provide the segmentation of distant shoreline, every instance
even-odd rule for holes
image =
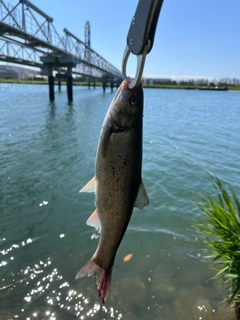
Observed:
[[[168,89],[173,89],[194,90],[199,90],[220,91],[240,91],[240,86],[229,85],[227,86],[211,87],[195,85],[181,85],[175,84],[177,85],[163,84],[143,84],[144,88]],[[49,84],[45,81],[37,80],[30,80],[10,79],[0,79],[0,83],[4,83],[6,84],[10,83],[15,84],[24,84],[45,85]],[[79,82],[73,81],[73,85],[76,86],[88,86],[88,82]],[[96,82],[96,86],[102,86],[101,82]],[[57,86],[59,82],[55,81],[55,85]],[[62,82],[62,85],[65,85],[65,82]],[[91,86],[92,88],[93,84],[91,81]]]

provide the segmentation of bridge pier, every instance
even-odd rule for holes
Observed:
[[[49,97],[50,101],[54,101],[54,80],[52,67],[51,69],[49,66],[48,71],[48,76],[49,92]]]
[[[61,79],[59,77],[58,82],[58,89],[60,93],[61,90]]]
[[[72,75],[72,67],[68,67],[67,72],[67,91],[68,99],[69,101],[73,101],[73,91],[72,86],[73,88]]]
[[[103,92],[105,92],[106,88],[106,82],[104,81],[102,82]]]
[[[68,100],[71,101],[73,100],[73,91],[72,68],[77,66],[78,60],[76,57],[68,56],[59,57],[55,57],[50,55],[48,55],[40,57],[40,59],[43,63],[44,66],[48,68],[49,76],[49,92],[50,100],[53,101],[54,99],[54,84],[53,73],[53,69],[58,69],[62,67],[67,67],[66,78]],[[61,79],[59,77],[58,88],[59,86],[59,92],[61,89],[61,82],[60,84]]]

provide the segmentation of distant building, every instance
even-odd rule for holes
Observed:
[[[9,78],[18,79],[19,75],[18,72],[17,72],[13,70],[8,68],[8,66],[6,66],[0,65],[0,78]]]
[[[0,65],[0,78],[5,78],[24,79],[33,78],[40,73],[39,72],[39,71],[34,70],[24,67],[20,67],[12,65]]]

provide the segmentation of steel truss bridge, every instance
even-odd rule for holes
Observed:
[[[93,81],[99,80],[103,82],[104,89],[106,81],[111,82],[120,82],[123,77],[120,71],[82,41],[65,28],[63,35],[59,34],[53,24],[53,19],[28,0],[21,0],[14,6],[6,5],[3,0],[0,0],[0,61],[15,63],[44,69],[48,69],[49,88],[50,100],[54,100],[54,87],[53,70],[58,71],[60,75],[65,76],[67,80],[67,85],[68,99],[72,101],[72,73],[82,75]]]

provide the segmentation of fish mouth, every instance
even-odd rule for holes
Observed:
[[[142,88],[142,79],[137,86],[132,89],[129,88],[129,85],[132,83],[133,79],[132,81],[131,77],[126,77],[121,86],[122,90],[126,90],[131,91],[138,90]]]
[[[132,81],[131,77],[126,77],[119,87],[116,93],[113,101],[116,101],[121,93],[125,91],[136,92],[140,90],[142,90],[142,82],[144,81],[140,81],[140,82],[135,88],[131,89],[129,88],[129,84],[131,84],[133,80]]]

